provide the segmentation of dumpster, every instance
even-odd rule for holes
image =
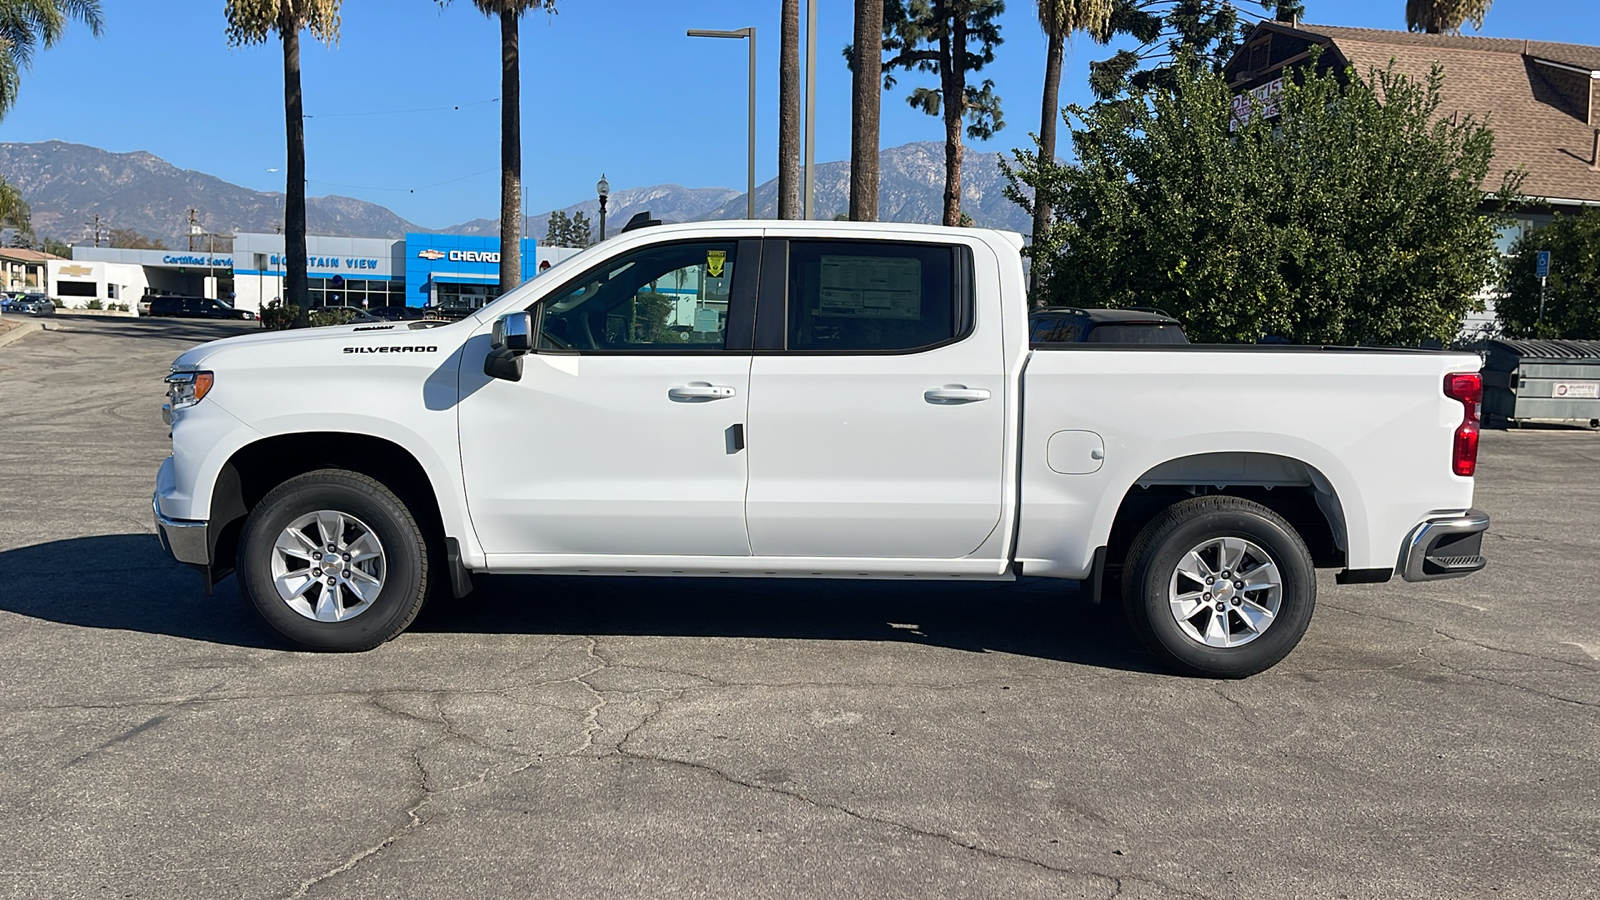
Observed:
[[[1495,339],[1487,342],[1487,355],[1483,372],[1485,423],[1492,425],[1515,425],[1525,422],[1552,422],[1581,424],[1600,429],[1600,341]]]

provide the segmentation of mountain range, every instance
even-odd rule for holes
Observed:
[[[89,222],[98,214],[102,230],[129,229],[178,247],[188,246],[188,209],[198,209],[203,227],[216,233],[269,232],[282,221],[283,193],[253,190],[198,171],[181,169],[146,151],[115,153],[80,144],[49,141],[33,143],[0,143],[0,176],[16,186],[30,205],[35,232],[73,242],[89,239]],[[944,148],[939,142],[919,142],[881,150],[880,217],[886,221],[936,223],[942,208]],[[614,190],[608,199],[608,229],[612,234],[636,212],[646,211],[667,222],[742,218],[746,211],[745,192],[719,187],[695,188],[664,184]],[[350,197],[331,195],[307,198],[307,231],[329,236],[398,237],[409,231],[478,235],[498,235],[498,218],[476,219],[445,228],[430,228],[407,220],[383,206]],[[963,210],[980,226],[1026,231],[1030,220],[1020,207],[1004,198],[1000,154],[966,151],[963,163]],[[814,218],[831,219],[848,209],[848,162],[818,163],[814,194]],[[776,179],[756,187],[757,217],[776,216]],[[598,200],[589,199],[563,208],[568,215],[581,211],[598,226]],[[550,213],[527,217],[524,234],[543,238]]]

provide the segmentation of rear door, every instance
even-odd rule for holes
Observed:
[[[973,249],[966,244],[875,238],[868,240],[768,240],[765,250],[748,423],[749,483],[746,513],[752,551],[757,556],[856,558],[958,558],[972,554],[999,524],[1002,507],[1006,381],[999,321],[976,320]]]

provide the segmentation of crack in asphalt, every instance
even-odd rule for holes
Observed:
[[[627,748],[627,740],[646,723],[641,721],[618,745],[616,753],[627,759],[685,768],[712,775],[729,784],[790,799],[814,808],[836,812],[862,822],[898,830],[921,837],[944,842],[952,846],[996,860],[1030,866],[1058,875],[1101,879],[1110,883],[1111,891],[1105,896],[1109,899],[1119,896],[1128,882],[1148,884],[1180,896],[1206,900],[1205,895],[1176,887],[1148,877],[1127,874],[1121,875],[1089,869],[1075,869],[1055,865],[1017,853],[1010,853],[960,838],[952,834],[924,829],[911,824],[853,809],[843,804],[819,800],[801,793],[772,785],[744,780],[718,767],[705,763],[644,753]],[[646,718],[646,722],[662,710],[658,710]]]

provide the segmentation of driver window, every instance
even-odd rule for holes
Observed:
[[[735,263],[736,242],[707,241],[649,247],[608,262],[541,301],[539,350],[594,352],[673,352],[722,350],[725,346],[729,303]]]

